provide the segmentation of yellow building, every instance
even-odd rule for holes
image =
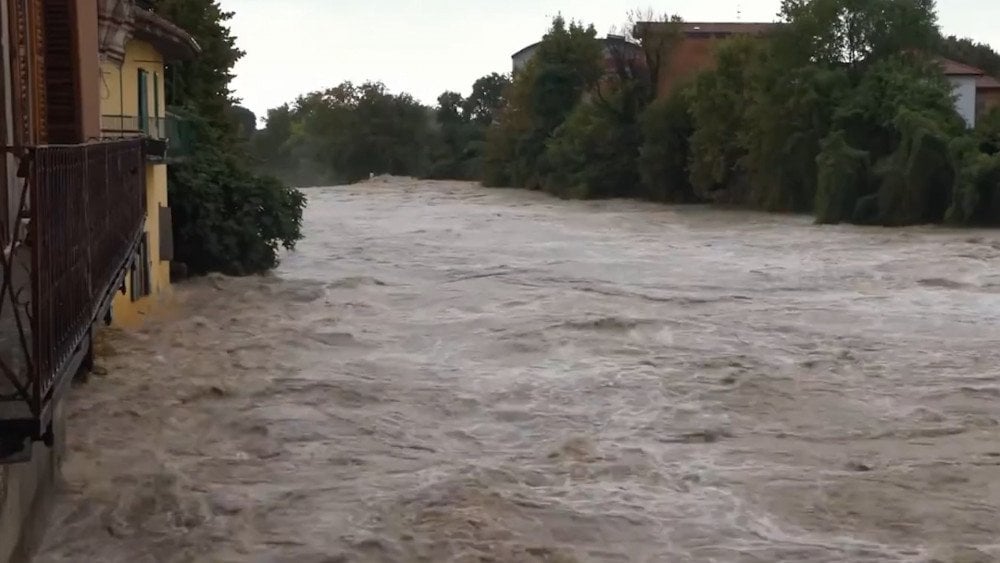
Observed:
[[[190,35],[168,21],[130,2],[119,2],[106,21],[102,21],[102,55],[100,88],[102,136],[106,138],[143,136],[146,146],[146,216],[144,237],[125,281],[124,292],[117,295],[112,307],[112,323],[121,327],[136,327],[171,296],[170,263],[172,257],[172,225],[168,197],[167,174],[170,141],[167,137],[166,77],[169,63],[195,56],[199,50],[198,45]]]

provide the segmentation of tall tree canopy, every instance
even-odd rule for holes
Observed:
[[[156,11],[194,36],[203,51],[195,59],[170,65],[169,102],[175,115],[183,116],[182,128],[190,133],[186,140],[192,144],[190,158],[169,165],[169,195],[174,212],[175,252],[177,260],[188,265],[193,274],[217,271],[233,274],[257,273],[272,268],[277,264],[279,247],[292,248],[301,237],[301,219],[305,201],[303,195],[272,178],[251,173],[244,145],[255,125],[254,113],[238,106],[230,86],[235,63],[243,56],[227,24],[234,14],[222,10],[216,0],[156,0],[153,7]]]

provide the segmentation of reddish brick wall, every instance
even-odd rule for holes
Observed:
[[[702,71],[712,69],[715,64],[715,50],[718,44],[723,39],[713,36],[686,36],[673,47],[668,47],[671,51],[669,56],[661,64],[658,81],[657,92],[658,97],[665,97],[671,93],[677,88],[686,84]]]

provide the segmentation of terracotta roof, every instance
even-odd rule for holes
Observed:
[[[989,76],[982,76],[977,78],[976,85],[978,90],[987,90],[1000,89],[1000,81],[993,77]]]
[[[677,30],[687,35],[727,35],[750,34],[762,34],[773,30],[783,25],[779,23],[753,22],[640,22],[637,26],[637,30],[640,34],[650,30],[669,28]]]
[[[948,76],[981,76],[985,75],[985,72],[977,68],[945,58],[938,58],[938,62],[943,69],[944,74]]]

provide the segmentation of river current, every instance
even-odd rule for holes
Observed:
[[[615,562],[1000,562],[1000,233],[993,231],[819,227],[804,218],[626,202],[564,202],[521,190],[489,190],[469,184],[381,178],[356,186],[309,189],[304,239],[273,275],[237,279],[214,276],[180,284],[171,311],[135,333],[109,331],[101,337],[98,373],[71,393],[64,484],[39,562]]]

